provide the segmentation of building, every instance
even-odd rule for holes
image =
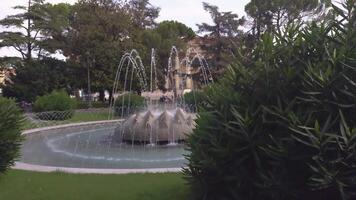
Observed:
[[[197,37],[187,43],[187,50],[185,54],[179,53],[177,49],[173,48],[170,55],[170,61],[167,72],[165,80],[165,87],[167,91],[172,91],[175,97],[180,96],[187,92],[194,90],[199,89],[203,86],[212,81],[212,75],[206,58],[210,57],[208,56],[206,51],[201,48],[202,44],[212,42],[207,38]]]
[[[11,67],[8,68],[0,67],[0,93],[2,93],[2,87],[7,83],[12,81],[10,79],[12,75],[15,75],[15,69]]]
[[[4,85],[5,83],[5,71],[0,69],[0,85]]]

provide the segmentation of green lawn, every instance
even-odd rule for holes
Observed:
[[[71,119],[67,120],[68,123],[72,123],[83,122],[95,121],[108,120],[109,116],[109,113],[107,112],[100,112],[90,113],[80,112],[76,112]]]
[[[29,129],[42,127],[59,125],[64,124],[76,123],[83,122],[97,121],[108,120],[109,118],[109,113],[107,112],[75,112],[72,118],[62,121],[43,121],[45,122],[35,124],[30,121],[27,118],[24,123],[23,129]]]
[[[10,170],[8,174],[0,176],[0,200],[183,200],[188,199],[188,186],[186,185],[182,174],[177,173],[155,174],[139,174],[117,175],[84,175],[59,173],[44,173],[30,172],[15,170]]]

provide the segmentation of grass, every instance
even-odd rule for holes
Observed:
[[[67,120],[67,122],[74,123],[81,122],[98,121],[104,120],[108,120],[109,116],[109,113],[107,112],[100,112],[90,113],[80,112],[76,112],[71,119]]]
[[[102,200],[180,200],[184,200],[188,199],[188,186],[186,185],[182,174],[177,173],[155,174],[139,174],[117,175],[93,175],[89,174],[85,175],[60,173],[45,173],[31,172],[16,170],[11,170],[5,175],[0,175],[0,199],[3,200]]]
[[[97,121],[108,120],[109,118],[109,113],[104,111],[100,112],[75,112],[72,118],[62,121],[47,121],[39,124],[35,124],[30,121],[31,120],[26,119],[24,123],[23,128],[24,130],[29,129],[42,127],[58,125],[65,124],[75,123],[84,122]]]

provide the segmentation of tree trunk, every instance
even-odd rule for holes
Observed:
[[[104,102],[105,102],[105,90],[102,88],[100,88],[99,91],[99,101]]]
[[[112,89],[109,89],[109,103],[112,103],[113,99],[113,94]]]
[[[27,60],[31,60],[32,58],[32,51],[31,34],[31,20],[29,16],[30,16],[31,10],[31,0],[29,0],[28,3],[28,12],[27,29],[27,51],[26,58]]]

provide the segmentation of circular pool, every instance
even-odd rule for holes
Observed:
[[[25,138],[21,150],[21,157],[16,166],[29,166],[35,170],[43,168],[55,170],[71,171],[70,168],[77,172],[79,168],[84,172],[97,172],[110,170],[114,172],[122,170],[139,171],[147,171],[160,169],[162,171],[178,170],[185,165],[186,161],[183,155],[187,153],[183,144],[171,145],[138,145],[116,142],[112,138],[118,123],[117,121],[108,121],[104,122],[95,122],[66,125],[41,129],[32,130],[24,132]]]

